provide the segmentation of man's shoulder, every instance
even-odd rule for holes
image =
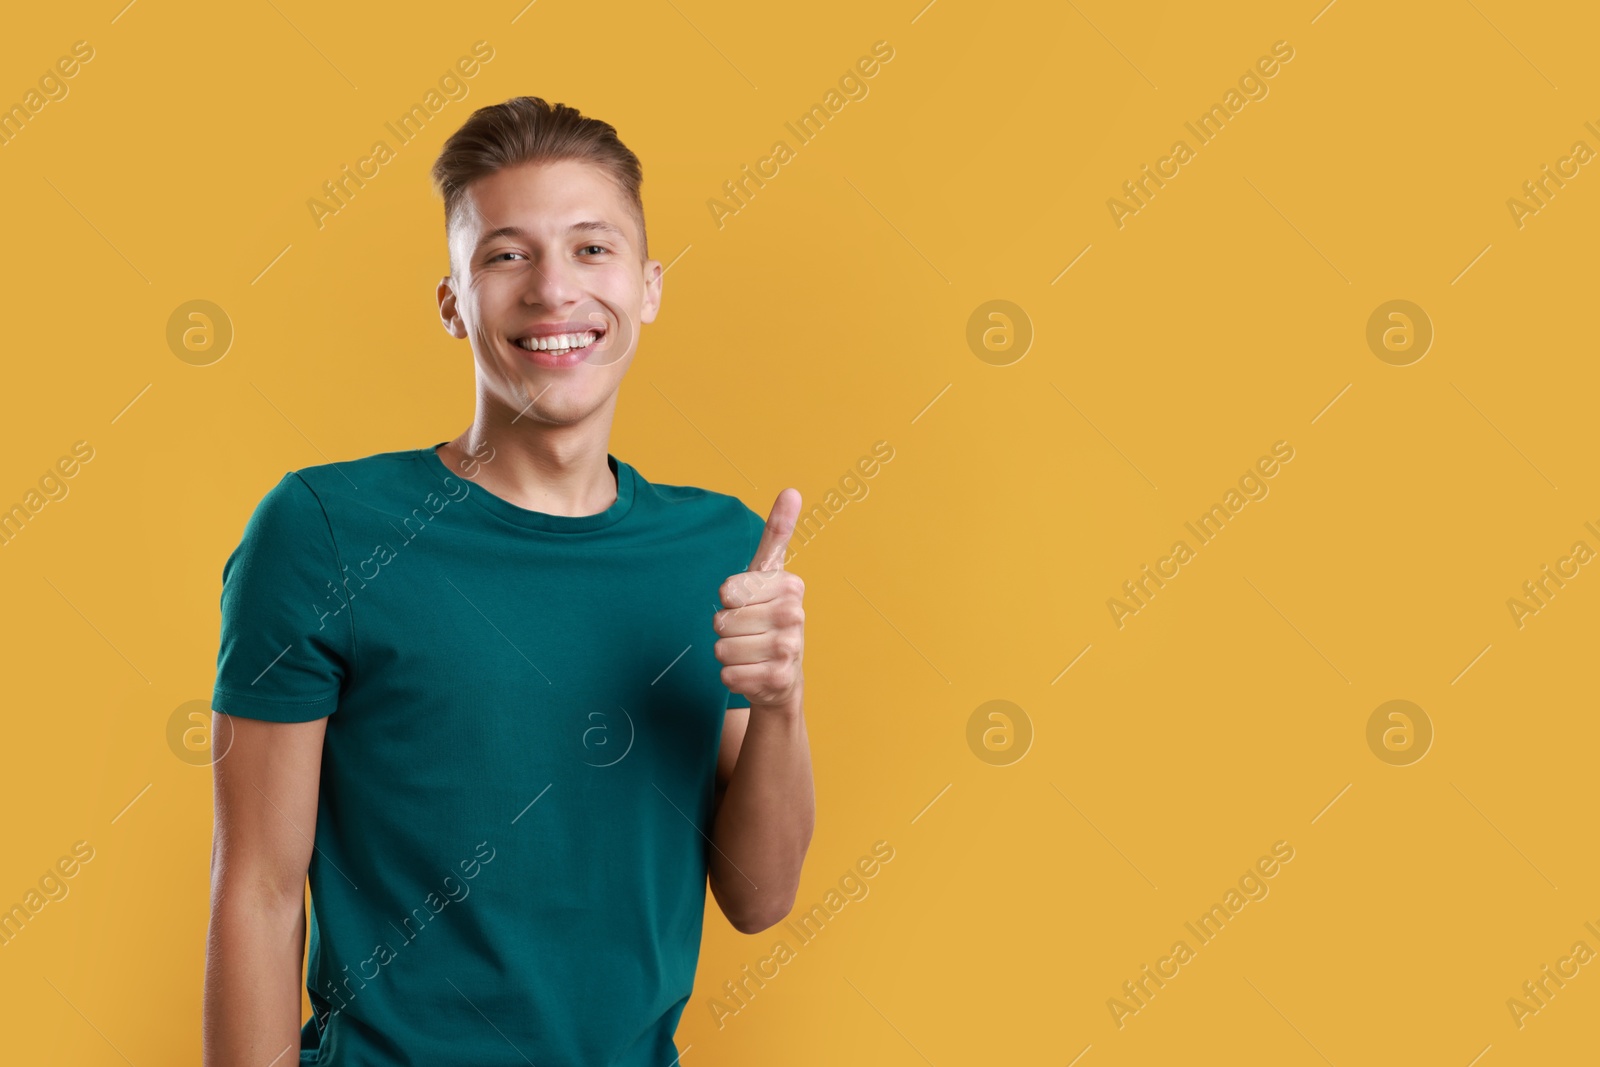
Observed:
[[[298,479],[319,499],[362,493],[369,488],[381,491],[394,485],[400,477],[415,474],[420,449],[410,448],[375,453],[360,457],[308,465],[291,470],[282,477],[286,480]]]
[[[282,472],[270,483],[258,470],[262,482],[255,496],[249,527],[267,538],[288,537],[311,530],[325,529],[338,515],[350,513],[349,503],[360,506],[381,506],[386,497],[416,493],[416,465],[419,449],[410,449],[371,454],[367,456],[308,465]]]
[[[696,519],[708,525],[725,530],[729,528],[742,529],[755,540],[759,540],[759,529],[765,525],[765,519],[733,494],[699,486],[649,481],[635,468],[640,494],[662,509]]]
[[[701,511],[721,516],[746,512],[754,514],[741,498],[733,494],[699,486],[656,482],[648,480],[635,468],[640,490],[665,506]]]

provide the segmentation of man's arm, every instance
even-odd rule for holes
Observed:
[[[748,569],[725,580],[719,592],[724,609],[713,614],[712,627],[719,636],[713,647],[724,685],[749,699],[750,709],[726,709],[718,765],[709,877],[713,895],[735,929],[751,935],[779,923],[793,907],[803,861],[814,829],[815,806],[809,746],[803,712],[804,582],[799,576],[782,570],[802,499],[796,489],[781,490],[760,536]]]
[[[715,845],[710,860],[710,884],[714,898],[732,925],[742,933],[755,934],[780,922],[793,908],[803,861],[814,830],[815,806],[810,752],[801,702],[798,695],[790,706],[727,709],[717,765],[717,790],[712,839]]]
[[[215,714],[213,725],[224,732],[216,747],[228,746],[213,767],[215,824],[212,858],[211,899],[203,1005],[203,1050],[205,1067],[264,1067],[298,1063],[305,936],[304,890],[315,831],[321,758],[327,718],[297,723],[270,722]]]

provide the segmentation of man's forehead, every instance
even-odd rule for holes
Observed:
[[[526,240],[545,234],[558,239],[586,232],[604,234],[621,241],[632,242],[625,206],[609,187],[603,192],[544,186],[539,188],[498,186],[487,190],[478,182],[465,193],[460,214],[461,235],[475,247],[503,237]]]
[[[514,216],[521,213],[523,222],[567,224],[585,220],[608,220],[623,211],[622,196],[611,178],[592,164],[566,160],[552,163],[524,163],[501,168],[470,183],[464,192],[464,198],[478,217],[479,225],[490,228],[485,218],[513,223],[519,221]]]

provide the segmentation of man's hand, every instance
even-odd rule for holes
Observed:
[[[747,696],[753,709],[764,707],[798,707],[803,683],[801,664],[803,649],[803,579],[783,570],[784,559],[801,507],[800,493],[792,488],[780,492],[748,570],[727,579],[719,590],[724,609],[713,614],[713,630],[721,637],[714,644],[714,655],[724,666],[720,677],[729,690]]]

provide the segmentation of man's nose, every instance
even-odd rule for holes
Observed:
[[[557,257],[544,256],[537,260],[530,260],[524,287],[524,302],[557,307],[575,300],[579,291],[572,265]]]

